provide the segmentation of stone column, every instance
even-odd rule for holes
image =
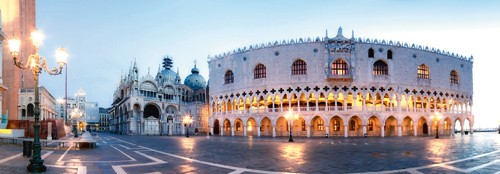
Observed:
[[[414,130],[413,128],[414,132],[414,136],[417,136],[417,133],[418,125],[414,123]]]
[[[168,135],[170,135],[170,137],[173,133],[173,125],[172,120],[168,120],[167,125],[168,123]]]
[[[345,132],[344,136],[347,137],[348,137],[348,125],[344,125],[344,132]]]
[[[272,126],[272,137],[276,137],[276,126]]]
[[[402,125],[400,124],[397,125],[398,132],[398,136],[401,137],[402,135]]]
[[[246,125],[243,125],[243,136],[247,136],[247,129]]]
[[[52,135],[51,137],[52,129],[52,122],[48,122],[47,126],[48,130],[47,135],[47,140],[52,140]]]
[[[308,125],[306,125],[307,136],[308,138],[312,136],[311,135],[310,126]]]
[[[381,125],[381,137],[385,137],[385,125]]]
[[[210,134],[213,135],[214,135],[214,128],[212,127],[210,127]]]
[[[257,136],[260,137],[261,135],[260,127],[258,127],[257,130]]]
[[[330,136],[329,131],[329,125],[326,125],[324,126],[325,130],[325,134],[328,138]]]
[[[222,137],[224,133],[224,129],[223,128],[225,127],[221,126],[220,127],[220,134]]]
[[[362,125],[363,137],[366,133],[367,135],[367,127],[366,126],[368,125]]]
[[[234,126],[229,127],[231,128],[231,136],[234,136]]]
[[[473,133],[473,125],[470,125],[470,131],[469,131],[472,136]]]
[[[460,123],[461,131],[461,135],[464,135],[464,124],[462,123]],[[462,120],[462,122],[463,122],[463,121]]]

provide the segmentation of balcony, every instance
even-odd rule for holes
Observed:
[[[348,82],[352,81],[352,75],[350,74],[344,74],[340,75],[334,74],[329,73],[327,76],[327,80],[330,81],[341,81]]]

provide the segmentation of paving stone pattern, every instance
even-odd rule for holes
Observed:
[[[250,137],[192,136],[188,138],[180,136],[133,136],[99,133],[95,138],[98,142],[97,149],[80,149],[73,147],[57,147],[56,143],[43,148],[42,155],[49,155],[44,159],[48,169],[46,173],[196,173],[267,173],[280,172],[303,173],[362,173],[366,172],[387,173],[500,173],[500,134],[494,133],[476,133],[472,135],[463,135],[458,134],[453,137],[442,137],[438,140],[431,137],[411,137],[327,138],[307,138],[297,137],[293,143],[288,143],[288,138]],[[26,173],[26,165],[30,159],[17,154],[22,153],[22,144],[9,144],[5,142],[0,144],[0,174],[6,173]],[[2,160],[17,155],[9,160]]]

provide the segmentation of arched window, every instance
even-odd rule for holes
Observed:
[[[34,105],[30,103],[30,104],[27,105],[27,116],[29,117],[33,117],[34,115]]]
[[[224,80],[224,84],[229,84],[234,82],[234,76],[232,71],[230,70],[229,70],[225,73]]]
[[[350,131],[355,131],[356,129],[356,121],[355,120],[351,120],[349,124]]]
[[[375,49],[371,48],[368,50],[368,57],[370,58],[374,58],[374,50]]]
[[[254,69],[254,79],[266,78],[266,66],[262,64],[258,64]]]
[[[241,123],[240,122],[236,122],[236,131],[240,131],[241,125]]]
[[[373,119],[369,119],[369,122],[367,126],[368,127],[368,131],[373,131],[374,124],[374,120]]]
[[[306,127],[305,120],[302,120],[302,122],[301,127],[302,131],[306,131]]]
[[[338,59],[333,62],[331,67],[332,73],[332,75],[344,75],[348,74],[348,67],[347,63],[343,60],[342,59]]]
[[[300,60],[296,60],[292,65],[292,75],[303,75],[307,74],[307,66],[305,61],[298,59]]]
[[[388,68],[387,64],[383,61],[381,60],[379,60],[375,62],[373,66],[373,74],[376,75],[388,75]]]
[[[322,119],[318,119],[317,122],[317,130],[319,131],[323,131],[324,129],[324,121]]]
[[[393,58],[393,54],[392,50],[388,50],[387,53],[387,59],[392,59]]]
[[[340,131],[340,120],[336,119],[334,119],[333,122],[333,130],[336,131]]]
[[[420,65],[418,68],[418,73],[417,71],[418,77],[419,78],[424,79],[428,79],[429,77],[429,68],[424,64]]]
[[[454,70],[453,69],[450,73],[450,83],[454,84],[458,84],[458,73]]]

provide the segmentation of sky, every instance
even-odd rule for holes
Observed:
[[[494,92],[499,83],[496,76],[500,61],[498,52],[500,35],[500,2],[488,0],[467,1],[463,0],[364,0],[357,1],[315,0],[214,0],[210,1],[198,0],[172,0],[168,1],[158,0],[45,0],[36,2],[36,12],[37,28],[45,34],[45,40],[39,50],[40,54],[46,56],[50,65],[55,66],[54,50],[62,45],[69,51],[68,68],[68,96],[73,96],[79,88],[87,92],[87,100],[98,102],[100,107],[109,107],[112,102],[113,94],[119,83],[121,74],[127,73],[132,61],[137,60],[140,76],[150,73],[155,76],[164,55],[173,56],[174,70],[179,69],[182,80],[189,74],[195,59],[201,75],[208,79],[207,56],[218,54],[249,45],[278,40],[306,37],[323,37],[328,29],[333,36],[341,25],[347,38],[353,29],[357,38],[374,38],[399,41],[434,47],[467,56],[474,56],[473,72],[474,100],[472,111],[475,116],[475,127],[495,127],[500,125],[500,110],[496,109],[496,99],[500,98],[500,92]],[[52,76],[42,74],[40,85],[47,87],[56,98],[64,98],[64,76]]]

